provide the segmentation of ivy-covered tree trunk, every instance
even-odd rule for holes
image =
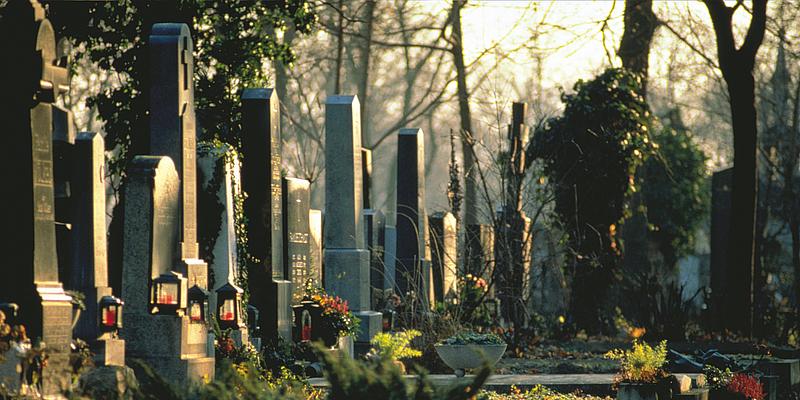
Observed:
[[[732,30],[732,16],[741,3],[728,8],[722,0],[705,0],[715,31],[720,68],[727,85],[732,120],[734,151],[734,165],[732,189],[731,228],[729,251],[731,260],[728,273],[724,316],[729,328],[748,335],[752,332],[755,217],[757,190],[757,124],[755,102],[755,84],[753,72],[757,52],[763,40],[766,26],[766,0],[753,0],[752,19],[742,46],[737,48]]]

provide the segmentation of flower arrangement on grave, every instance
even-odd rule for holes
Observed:
[[[337,296],[332,296],[326,293],[323,288],[311,287],[307,287],[306,292],[306,298],[319,305],[322,309],[321,316],[321,320],[317,322],[318,326],[324,331],[334,334],[338,337],[343,336],[349,336],[354,337],[358,334],[360,321],[350,310],[347,301]]]
[[[756,377],[743,373],[733,373],[728,367],[724,370],[708,365],[704,367],[704,373],[713,393],[732,395],[734,397],[743,398],[749,400],[763,400],[765,396],[763,385]]]

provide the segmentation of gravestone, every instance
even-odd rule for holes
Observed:
[[[201,143],[198,149],[198,159],[197,164],[201,187],[204,195],[197,197],[201,218],[198,222],[203,232],[215,232],[208,250],[209,269],[212,273],[213,279],[210,283],[209,309],[216,314],[218,309],[217,290],[228,284],[238,288],[240,273],[238,262],[238,250],[234,203],[236,198],[240,196],[239,161],[234,151],[227,145],[217,146]],[[248,342],[247,327],[240,321],[238,329],[233,333],[239,344]],[[207,228],[202,225],[213,221],[216,226]],[[202,210],[208,210],[209,215],[203,215]]]
[[[330,96],[326,101],[326,182],[325,186],[326,196],[324,242],[324,263],[325,267],[324,286],[329,293],[339,296],[348,302],[350,307],[360,319],[361,327],[357,342],[366,343],[382,329],[382,314],[370,310],[369,253],[364,247],[361,192],[362,184],[360,108],[357,96]]]
[[[521,317],[512,318],[512,313],[525,312],[519,308],[530,299],[530,281],[526,278],[530,277],[532,240],[531,231],[531,221],[522,210],[515,210],[500,206],[496,214],[496,220],[498,225],[495,230],[494,251],[494,265],[496,265],[494,288],[501,305],[501,315],[508,321],[519,321]]]
[[[203,289],[207,289],[207,279],[208,267],[204,261],[199,259],[199,250],[197,240],[197,229],[196,156],[197,150],[195,124],[193,70],[193,44],[188,26],[184,24],[170,23],[159,23],[153,25],[149,41],[151,62],[150,119],[150,142],[151,154],[170,157],[175,164],[180,180],[180,205],[179,238],[176,271],[182,273],[188,279],[190,288],[196,284]]]
[[[728,327],[729,313],[734,313],[738,310],[730,310],[726,305],[727,301],[726,294],[729,285],[728,280],[730,233],[731,209],[732,199],[731,195],[733,174],[733,167],[713,173],[712,178],[711,223],[710,233],[711,263],[711,305],[715,318],[713,322],[718,329],[724,329]]]
[[[56,249],[54,192],[52,104],[58,96],[68,90],[68,74],[65,66],[56,64],[56,42],[52,26],[45,16],[45,9],[37,1],[15,1],[0,8],[0,38],[5,62],[1,63],[0,76],[3,81],[0,114],[3,122],[4,142],[8,150],[0,162],[4,175],[3,195],[0,202],[3,223],[9,231],[0,242],[4,259],[0,284],[0,303],[11,302],[19,304],[19,317],[17,322],[25,326],[29,337],[36,343],[38,338],[45,344],[49,360],[42,377],[42,395],[55,396],[68,387],[70,381],[68,361],[71,333],[72,307],[59,279]],[[0,374],[0,380],[16,388],[21,376],[12,369],[11,375]]]
[[[293,178],[283,178],[283,222],[285,230],[284,247],[285,263],[284,270],[285,276],[289,277],[292,283],[293,293],[293,304],[298,304],[302,299],[305,293],[305,287],[309,279],[313,279],[310,267],[310,225],[309,220],[310,190],[310,184],[308,180]]]
[[[315,287],[321,287],[323,280],[323,268],[322,264],[323,258],[322,254],[323,250],[322,246],[323,240],[323,216],[321,210],[309,209],[309,228],[310,238],[309,273]]]
[[[364,228],[365,248],[370,251],[370,275],[371,303],[373,310],[378,300],[384,297],[386,274],[384,262],[385,226],[385,219],[384,215],[380,210],[364,209],[362,212],[364,224]]]
[[[176,170],[170,158],[154,156],[137,156],[131,162],[128,172],[128,180],[125,191],[122,297],[126,303],[121,334],[126,341],[126,357],[142,359],[165,379],[175,381],[191,380],[197,382],[214,376],[214,358],[207,355],[207,328],[205,324],[192,322],[184,312],[174,315],[152,314],[150,309],[151,281],[160,275],[174,270],[180,236],[180,184]]]
[[[87,342],[97,356],[97,364],[124,366],[124,341],[108,335],[98,340],[103,334],[100,329],[99,304],[101,297],[113,295],[108,283],[106,227],[105,147],[102,135],[92,132],[81,132],[75,142],[73,171],[71,175],[73,192],[72,199],[73,213],[72,222],[72,270],[68,287],[84,294],[86,308],[82,313],[75,330],[75,336]]]
[[[384,228],[384,256],[383,260],[384,270],[384,289],[394,291],[397,284],[395,279],[396,275],[397,249],[397,231],[395,226],[386,225]]]
[[[457,271],[458,267],[457,260],[457,221],[451,212],[437,212],[429,217],[429,222],[431,242],[431,265],[433,280],[434,298],[436,303],[447,302],[457,298],[458,294],[457,282],[458,278]]]
[[[407,296],[413,292],[422,303],[430,307],[432,296],[428,221],[425,210],[425,177],[424,136],[421,129],[411,128],[400,129],[398,137],[396,206],[397,252],[397,261],[395,272],[398,291],[403,296]]]
[[[242,149],[243,153],[242,186],[247,196],[244,203],[244,211],[248,221],[248,251],[257,261],[248,265],[248,280],[250,291],[250,303],[260,311],[261,332],[264,338],[281,338],[289,342],[292,337],[291,298],[291,283],[284,274],[282,205],[280,114],[277,93],[272,89],[244,89],[242,96]]]
[[[494,253],[494,232],[491,225],[483,224],[470,224],[466,226],[465,235],[466,249],[465,247],[464,262],[465,268],[464,273],[483,278],[489,284],[493,278],[495,266]],[[488,298],[494,298],[494,289],[492,285]]]

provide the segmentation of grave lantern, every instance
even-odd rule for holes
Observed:
[[[395,317],[396,313],[392,310],[386,310],[382,312],[382,332],[390,332],[394,331]]]
[[[321,308],[318,304],[306,297],[300,304],[293,306],[294,320],[294,329],[293,336],[295,341],[309,341],[315,339],[313,328],[314,321],[318,321],[320,318],[322,313]]]
[[[249,303],[246,308],[248,328],[251,333],[254,337],[260,337],[260,313],[257,307]]]
[[[194,285],[188,291],[188,312],[191,322],[205,322],[207,313],[208,305],[209,292],[201,287]]]
[[[101,298],[99,302],[99,311],[100,331],[104,333],[113,333],[122,327],[122,313],[124,302],[117,297],[108,295]]]
[[[153,280],[151,286],[151,296],[150,303],[151,313],[163,315],[175,315],[182,316],[186,307],[187,280],[179,273],[172,271],[161,275]]]
[[[219,325],[221,329],[239,329],[241,318],[241,312],[240,307],[243,290],[240,288],[230,283],[227,283],[216,290],[217,300],[217,312]]]

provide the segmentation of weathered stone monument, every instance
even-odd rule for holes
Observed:
[[[308,280],[314,278],[310,267],[310,226],[309,222],[310,184],[308,180],[293,178],[283,178],[283,222],[285,230],[284,247],[285,263],[284,272],[291,279],[293,291],[293,303],[298,304],[302,299],[305,293],[305,287]]]
[[[314,285],[318,287],[322,287],[323,279],[322,271],[323,269],[322,263],[323,259],[322,251],[323,237],[323,216],[321,210],[309,209],[309,231],[310,237],[309,272]]]
[[[131,177],[126,189],[123,258],[123,298],[126,304],[124,337],[127,345],[126,356],[146,359],[165,376],[171,378],[197,380],[214,378],[213,348],[209,353],[206,321],[208,313],[208,266],[199,256],[197,239],[196,144],[193,73],[193,47],[188,26],[184,24],[160,23],[153,26],[149,40],[151,62],[150,119],[150,139],[151,153],[158,157],[135,158],[129,176],[138,175],[138,186]],[[174,166],[177,176],[177,214],[171,214],[172,183],[170,164]],[[152,232],[153,244],[142,245],[142,232]],[[191,302],[183,293],[200,293]],[[157,235],[164,235],[164,239],[156,240]],[[177,238],[170,240],[175,230]],[[158,183],[165,186],[159,190]],[[158,179],[160,172],[164,180]]]
[[[4,173],[4,194],[0,201],[3,224],[14,231],[0,241],[5,259],[1,268],[3,277],[0,281],[0,303],[15,303],[19,305],[19,317],[13,323],[25,325],[29,338],[45,347],[49,361],[43,370],[41,393],[47,396],[59,394],[70,384],[68,360],[71,336],[72,306],[59,281],[54,222],[54,180],[52,138],[52,104],[59,95],[68,89],[68,74],[66,68],[56,64],[56,43],[52,26],[45,16],[45,9],[35,1],[10,2],[0,9],[0,38],[5,62],[1,63],[0,76],[3,81],[0,114],[2,118],[5,144],[9,150],[0,163]],[[20,374],[12,369],[11,375],[0,374],[0,380],[15,387],[20,382]]]
[[[242,141],[243,145],[242,186],[247,195],[244,204],[244,210],[248,220],[248,252],[258,261],[248,265],[248,280],[250,291],[250,303],[260,311],[261,334],[266,339],[279,337],[287,341],[292,340],[291,284],[284,272],[282,204],[280,114],[278,97],[273,89],[258,88],[244,90],[242,94]]]
[[[384,271],[384,288],[393,290],[397,287],[396,278],[397,246],[397,230],[395,226],[385,225],[384,230],[384,255],[383,259]]]
[[[529,296],[530,286],[527,279],[530,275],[530,255],[531,249],[530,220],[523,211],[523,192],[522,185],[525,178],[525,149],[528,143],[529,129],[524,123],[527,107],[526,103],[517,102],[512,105],[512,122],[508,128],[508,158],[503,173],[505,188],[504,204],[501,205],[496,215],[494,254],[497,268],[494,285],[498,294],[503,318],[512,323],[521,323],[527,314],[525,309]]]
[[[75,141],[74,160],[71,185],[73,189],[72,204],[73,209],[72,226],[72,268],[68,288],[84,293],[86,310],[82,313],[74,332],[75,336],[87,342],[96,356],[96,363],[100,365],[124,365],[125,342],[110,335],[105,336],[101,326],[105,321],[101,321],[100,301],[103,297],[113,295],[108,283],[106,224],[105,148],[102,134],[91,132],[81,132]]]
[[[198,208],[202,217],[198,222],[202,232],[213,232],[207,253],[203,253],[203,258],[209,260],[209,268],[212,273],[213,278],[209,283],[210,290],[209,307],[217,318],[227,318],[219,312],[218,292],[224,287],[241,290],[238,285],[240,277],[235,212],[235,199],[241,195],[239,173],[240,169],[238,157],[228,145],[216,146],[201,143],[198,149],[198,170],[203,196],[198,196]],[[248,341],[247,329],[244,322],[235,317],[228,325],[233,329],[232,335],[240,344]],[[205,227],[201,221],[217,222],[216,226]],[[202,215],[205,210],[209,215]]]
[[[177,173],[170,157],[138,156],[131,161],[125,193],[123,267],[122,297],[126,303],[123,319],[124,328],[121,333],[126,342],[126,357],[142,359],[168,380],[200,380],[214,376],[214,359],[207,354],[207,329],[205,324],[192,322],[186,314],[187,300],[187,281],[183,274],[173,271],[177,256],[180,222],[180,185]],[[174,277],[174,286],[162,291],[156,284],[156,280],[165,276]]]
[[[457,284],[458,276],[457,272],[458,268],[457,259],[458,255],[457,248],[457,221],[451,212],[437,212],[429,217],[431,256],[431,263],[434,297],[436,303],[446,302],[458,297],[458,288]]]
[[[361,330],[356,342],[367,343],[382,327],[382,314],[370,310],[369,267],[369,252],[364,247],[361,192],[362,184],[360,106],[356,96],[330,96],[326,101],[326,196],[324,242],[325,290],[346,300],[361,322]]]
[[[398,290],[401,295],[406,297],[412,294],[424,304],[431,307],[432,296],[428,221],[425,210],[425,175],[424,136],[421,129],[411,128],[400,129],[398,138],[396,207],[397,249],[397,259],[395,274]]]

